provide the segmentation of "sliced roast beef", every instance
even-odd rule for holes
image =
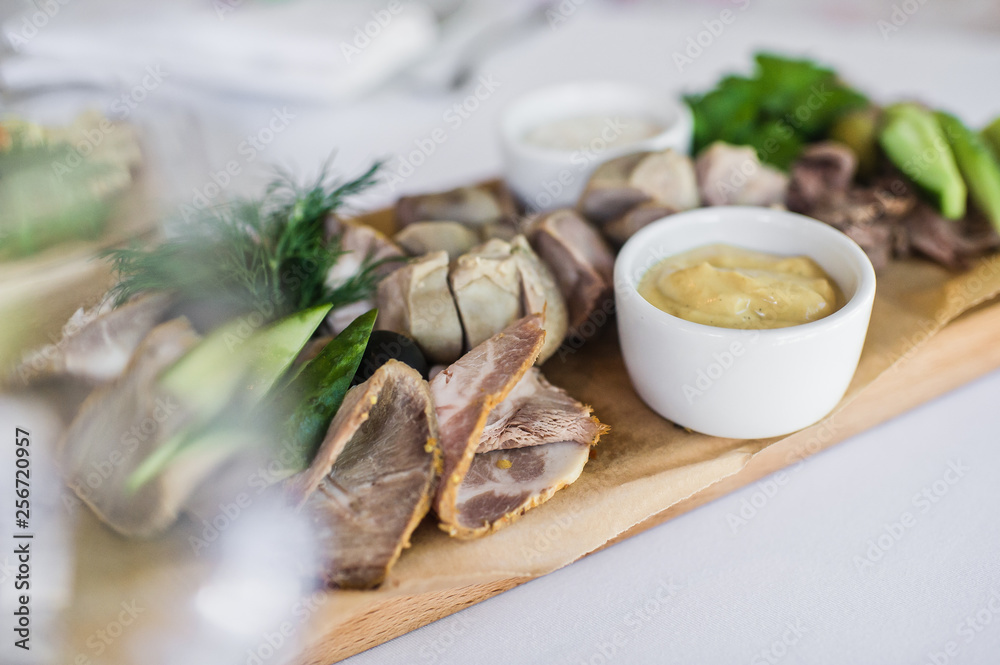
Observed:
[[[921,203],[914,211],[903,219],[902,223],[907,232],[911,247],[918,252],[953,270],[963,270],[968,268],[972,259],[1000,246],[1000,238],[994,230],[986,226],[978,225],[972,220],[955,221],[944,218],[928,205]]]
[[[408,543],[411,534],[430,507],[441,462],[437,425],[428,384],[411,367],[391,359],[364,383],[351,389],[329,427],[325,440],[309,468],[290,481],[289,488],[295,502],[311,519],[321,547],[321,578],[330,586],[364,589],[380,585]]]
[[[852,150],[842,143],[827,141],[807,146],[791,168],[787,199],[787,207],[793,211],[805,211],[815,207],[822,203],[844,195],[852,184],[857,170],[857,160]]]

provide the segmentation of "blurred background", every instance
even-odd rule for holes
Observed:
[[[505,102],[525,90],[552,81],[585,78],[631,79],[677,91],[706,86],[725,70],[749,68],[749,54],[756,46],[782,47],[842,66],[844,74],[877,97],[919,93],[919,74],[948,66],[948,52],[993,40],[1000,25],[1000,5],[989,0],[715,0],[708,2],[577,0],[398,0],[181,0],[169,3],[125,2],[118,0],[4,0],[0,5],[4,50],[0,66],[0,91],[5,110],[40,122],[65,124],[88,108],[141,129],[147,173],[153,173],[158,199],[190,204],[255,190],[275,163],[308,173],[336,151],[338,166],[352,173],[379,157],[390,160],[439,124],[449,128],[449,140],[399,188],[409,192],[497,174],[500,164],[494,133],[496,117]],[[734,11],[737,20],[688,65],[678,68],[672,57],[724,10]],[[453,129],[443,117],[451,105],[475,91],[482,73],[499,82],[478,110]],[[869,68],[857,68],[859,50],[871,55]],[[385,203],[399,194],[383,188],[374,197]],[[239,172],[212,177],[234,160]],[[406,103],[406,123],[396,112]]]

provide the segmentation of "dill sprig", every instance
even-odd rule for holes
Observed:
[[[343,254],[339,236],[324,238],[326,217],[342,208],[346,199],[373,185],[382,163],[376,163],[363,174],[347,183],[331,179],[325,166],[313,184],[301,187],[288,174],[280,172],[261,199],[242,199],[204,210],[185,226],[182,233],[151,248],[127,247],[104,252],[118,278],[111,294],[117,306],[144,291],[164,291],[174,293],[181,302],[219,301],[236,310],[265,312],[269,320],[319,304],[346,305],[369,297],[377,284],[375,269],[380,264],[367,256],[354,276],[334,286],[326,284],[327,273]]]

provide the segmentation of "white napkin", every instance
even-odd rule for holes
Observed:
[[[375,87],[433,48],[437,35],[436,18],[424,3],[400,0],[382,2],[303,0],[266,4],[247,0],[176,0],[170,3],[126,3],[116,0],[75,0],[64,5],[54,0],[47,4],[59,9],[47,17],[30,10],[3,23],[2,34],[13,54],[0,61],[0,79],[10,91],[74,85],[120,88],[138,85],[152,72],[173,84],[240,94],[334,102],[353,99]]]

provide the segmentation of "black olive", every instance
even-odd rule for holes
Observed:
[[[390,359],[396,359],[417,370],[426,379],[428,375],[429,367],[427,361],[414,340],[404,335],[394,332],[383,330],[377,330],[372,332],[364,352],[357,372],[351,385],[357,385],[365,381],[380,367]]]

